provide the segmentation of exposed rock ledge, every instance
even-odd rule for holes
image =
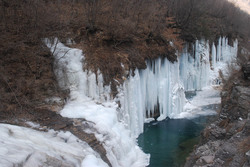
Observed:
[[[229,79],[225,86],[224,90],[221,94],[222,100],[222,106],[219,118],[218,120],[210,125],[203,131],[200,143],[194,150],[187,159],[185,167],[249,167],[250,165],[250,80],[246,77],[244,67],[243,69],[244,75],[241,71],[236,74],[233,78]]]

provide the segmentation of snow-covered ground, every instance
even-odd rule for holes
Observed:
[[[108,165],[101,159],[99,154],[94,151],[86,142],[80,140],[69,132],[56,131],[52,130],[46,132],[42,132],[38,131],[28,128],[6,124],[0,124],[0,166],[3,167],[21,166],[26,167],[51,166],[64,167],[74,166],[77,167],[108,167]]]
[[[214,87],[212,86],[208,86],[201,91],[197,91],[197,93],[191,100],[187,100],[186,104],[184,107],[184,111],[174,118],[184,118],[191,119],[196,117],[208,115],[213,115],[218,113],[213,109],[211,108],[203,108],[210,105],[217,105],[221,103],[220,92],[219,90],[214,89]]]

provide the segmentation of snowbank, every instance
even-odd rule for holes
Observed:
[[[38,131],[28,128],[22,127],[6,124],[0,124],[0,167],[21,166],[27,167],[50,166],[65,166],[86,167],[85,164],[93,164],[93,166],[104,167],[109,167],[106,163],[102,161],[99,154],[92,150],[92,148],[86,143],[80,140],[69,132],[55,131],[51,130],[47,132],[42,132]]]

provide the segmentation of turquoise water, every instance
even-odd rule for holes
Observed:
[[[184,119],[167,119],[160,122],[156,122],[146,123],[144,126],[144,133],[138,137],[138,143],[139,145],[145,153],[150,153],[151,157],[150,158],[150,163],[149,167],[176,167],[183,166],[185,160],[188,155],[192,150],[194,145],[198,143],[200,135],[200,132],[204,129],[204,125],[205,125],[209,117],[200,117],[192,120]]]

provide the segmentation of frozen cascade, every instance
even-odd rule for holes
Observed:
[[[55,72],[58,78],[59,83],[62,88],[70,89],[70,99],[68,103],[61,112],[61,115],[68,117],[75,118],[81,117],[96,123],[95,127],[98,131],[96,135],[99,140],[104,143],[111,163],[115,166],[131,166],[142,166],[148,163],[148,156],[142,153],[136,144],[135,139],[143,130],[144,123],[153,119],[153,117],[158,117],[157,120],[162,120],[167,117],[174,118],[181,113],[186,102],[184,92],[190,90],[201,90],[205,87],[214,83],[214,79],[218,76],[218,71],[222,65],[233,60],[237,54],[237,40],[229,47],[227,38],[223,37],[218,40],[217,46],[213,43],[210,50],[209,42],[204,40],[197,40],[193,46],[191,54],[188,47],[185,47],[180,58],[174,63],[169,62],[166,58],[159,58],[155,60],[147,61],[147,68],[143,70],[135,69],[118,89],[119,93],[113,100],[110,96],[110,86],[103,86],[103,78],[101,73],[96,74],[89,71],[83,71],[82,63],[84,60],[81,50],[69,48],[60,43],[52,46],[47,40],[47,44],[54,53],[55,59]],[[105,134],[111,137],[112,141],[106,140],[109,138],[99,134]],[[128,152],[133,152],[132,156],[127,156]],[[114,101],[121,105],[119,108]],[[101,103],[99,106],[96,102]]]
[[[188,52],[188,46],[185,47],[181,56],[180,61],[180,77],[184,85],[185,91],[194,90],[201,90],[205,87],[209,85],[217,83],[216,78],[217,80],[218,71],[221,67],[221,66],[231,62],[235,59],[237,55],[238,45],[238,41],[236,40],[234,41],[233,46],[229,46],[227,37],[223,37],[218,39],[218,44],[216,48],[214,43],[212,44],[211,53],[210,50],[209,41],[201,40],[197,40],[194,45],[192,49],[193,53]]]
[[[137,144],[135,138],[131,137],[129,130],[125,128],[124,124],[117,119],[117,111],[118,106],[114,101],[110,99],[110,86],[103,86],[103,78],[101,74],[96,75],[90,71],[83,71],[84,58],[82,50],[70,48],[65,46],[56,39],[54,42],[47,40],[45,42],[55,57],[55,71],[59,84],[62,88],[70,90],[70,98],[65,106],[60,112],[61,116],[72,118],[83,118],[89,121],[90,128],[86,133],[94,133],[98,141],[102,143],[107,153],[107,157],[112,165],[116,167],[146,167],[149,163],[149,155],[143,153]],[[89,159],[82,160],[88,164]]]
[[[198,39],[193,47],[194,52],[193,53],[189,53],[188,51],[188,47],[187,46],[185,47],[180,59],[180,76],[184,85],[185,91],[190,90],[200,90],[204,87],[207,86],[209,78],[208,76],[210,71],[209,52],[209,43],[206,41],[202,40],[198,41]]]
[[[237,47],[238,43],[236,39],[232,46],[229,46],[227,38],[223,37],[219,38],[217,47],[212,43],[212,51],[210,51],[209,41],[201,40],[197,40],[192,47],[193,52],[188,52],[188,47],[185,47],[180,58],[179,58],[178,62],[172,63],[166,59],[159,58],[155,60],[147,62],[147,69],[143,70],[135,70],[134,75],[131,74],[129,78],[125,81],[118,94],[118,99],[122,105],[119,114],[119,119],[125,122],[127,128],[131,130],[132,135],[137,136],[143,132],[143,125],[145,121],[149,121],[155,116],[159,116],[157,120],[162,120],[168,117],[173,118],[182,112],[186,101],[184,93],[185,91],[194,90],[201,90],[209,85],[218,84],[218,71],[221,69],[225,69],[226,62],[231,62],[237,55]],[[210,61],[210,56],[212,60]]]
[[[162,120],[167,117],[173,117],[181,112],[182,112],[185,101],[184,88],[181,83],[179,77],[179,62],[172,63],[167,60],[167,58],[159,58],[155,60],[147,62],[147,68],[144,70],[134,70],[134,76],[130,75],[129,79],[125,81],[118,97],[121,103],[120,118],[125,121],[133,136],[137,136],[143,132],[143,125],[146,119],[147,118],[151,118],[155,116],[159,116],[157,120]]]
[[[55,58],[54,67],[54,71],[58,81],[59,85],[62,89],[70,89],[70,95],[71,99],[77,98],[79,96],[83,98],[86,97],[90,97],[96,101],[101,102],[108,101],[110,98],[110,86],[103,86],[103,79],[102,74],[98,71],[98,75],[90,71],[83,71],[83,67],[82,62],[85,61],[81,50],[78,49],[65,47],[62,43],[58,42],[58,38],[54,40],[54,45],[47,41],[46,42],[48,46],[53,54]],[[69,59],[69,55],[73,55],[70,57]]]

